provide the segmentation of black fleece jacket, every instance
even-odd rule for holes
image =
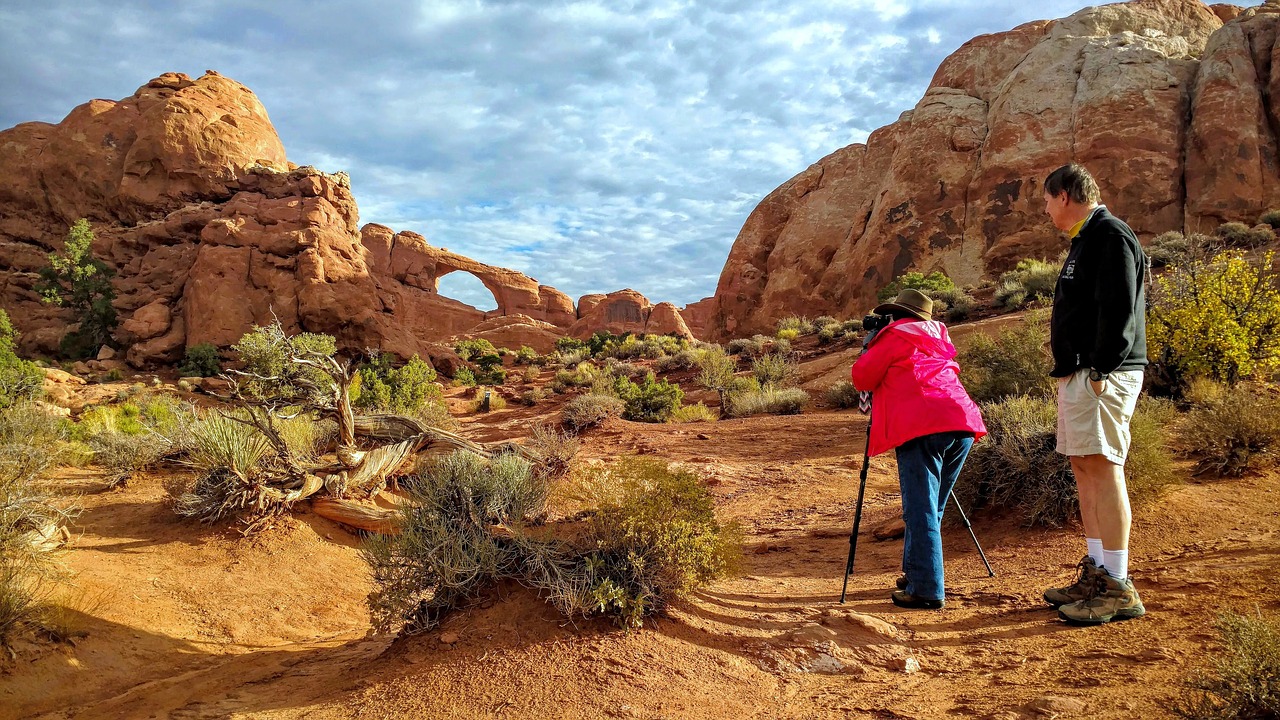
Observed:
[[[1098,206],[1074,239],[1057,282],[1050,327],[1054,368],[1049,375],[1064,378],[1080,368],[1092,368],[1104,373],[1142,368],[1147,365],[1145,321],[1145,289],[1147,259],[1136,236],[1128,225],[1114,216],[1103,206]]]

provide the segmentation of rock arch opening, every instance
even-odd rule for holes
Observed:
[[[490,312],[499,309],[498,300],[492,291],[475,275],[464,270],[453,270],[439,277],[437,283],[438,292],[441,296],[462,302],[483,312]]]

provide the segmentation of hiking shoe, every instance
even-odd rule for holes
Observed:
[[[898,590],[906,590],[908,584],[908,580],[905,573],[898,577],[895,581],[895,585]]]
[[[1101,574],[1096,581],[1096,591],[1091,598],[1059,607],[1059,617],[1069,623],[1079,625],[1095,625],[1117,620],[1122,620],[1140,617],[1145,614],[1145,609],[1133,584],[1131,578],[1119,579],[1113,578],[1101,568]]]
[[[944,600],[940,599],[931,599],[921,598],[908,593],[904,590],[898,590],[891,593],[891,600],[896,606],[911,609],[941,609],[944,605]]]
[[[1086,554],[1078,563],[1079,573],[1074,583],[1066,587],[1046,589],[1043,594],[1043,599],[1054,608],[1091,599],[1097,587],[1097,579],[1100,573],[1105,574],[1090,555]]]

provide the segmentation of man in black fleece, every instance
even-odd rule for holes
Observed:
[[[1076,479],[1088,553],[1079,564],[1079,576],[1071,586],[1046,590],[1045,600],[1059,609],[1060,618],[1075,624],[1095,624],[1141,616],[1146,612],[1128,573],[1128,547],[1131,513],[1123,469],[1130,443],[1129,424],[1141,390],[1146,357],[1144,284],[1148,260],[1132,230],[1101,205],[1097,184],[1084,167],[1070,163],[1047,176],[1044,187],[1046,211],[1055,226],[1068,235],[1072,243],[1057,282],[1050,329],[1054,367],[1050,374],[1058,380],[1057,451],[1068,456]]]

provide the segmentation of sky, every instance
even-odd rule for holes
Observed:
[[[712,294],[734,239],[749,214],[768,193],[824,156],[891,122],[920,99],[939,63],[968,39],[1038,19],[1064,17],[1085,6],[1082,2],[1006,0],[631,0],[563,2],[556,0],[386,0],[381,2],[204,0],[0,0],[0,130],[28,120],[58,122],[76,106],[94,98],[123,99],[157,75],[174,70],[196,77],[211,68],[250,87],[264,104],[292,162],[350,175],[361,219],[423,234],[429,242],[488,264],[517,269],[572,296],[630,288],[658,301],[687,304]],[[496,304],[477,279],[455,272],[441,280],[441,292],[487,310]]]

